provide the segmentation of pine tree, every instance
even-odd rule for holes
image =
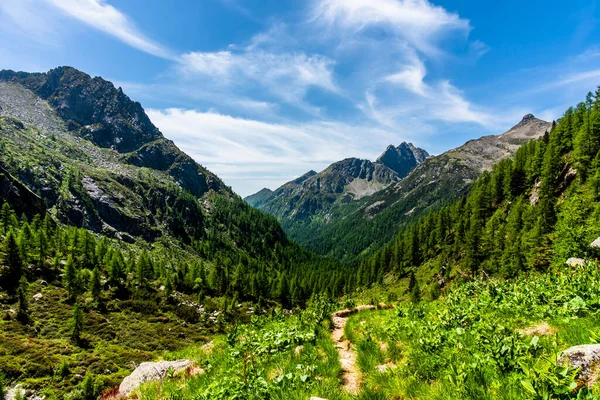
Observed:
[[[410,275],[408,291],[409,291],[410,295],[411,302],[414,304],[418,303],[420,300],[420,289],[415,275],[413,271],[411,271]]]
[[[108,271],[108,278],[111,283],[116,285],[120,285],[125,277],[125,269],[123,257],[119,250],[114,250],[116,251],[112,251],[111,257],[107,267]]]
[[[23,263],[28,264],[30,257],[30,251],[33,240],[33,236],[29,224],[25,221],[22,226],[17,240]]]
[[[43,267],[48,253],[49,245],[47,237],[43,229],[38,229],[36,236],[36,244],[38,257],[37,258],[38,266]]]
[[[25,324],[29,323],[29,310],[28,293],[28,289],[29,285],[27,280],[23,275],[20,280],[19,285],[17,292],[18,304],[17,319],[21,322]]]
[[[136,270],[137,282],[140,288],[145,290],[149,288],[151,282],[154,278],[154,273],[152,263],[149,257],[147,252],[144,250],[138,259],[136,266]]]
[[[168,300],[169,298],[173,292],[173,283],[172,274],[168,272],[167,272],[165,284],[165,296]]]
[[[21,278],[23,274],[23,266],[19,249],[13,230],[10,229],[6,237],[4,247],[5,254],[4,263],[8,268],[8,270],[3,280],[5,284],[6,289],[9,293],[14,294]]]
[[[92,272],[91,279],[91,292],[92,296],[95,300],[99,300],[102,288],[101,281],[101,273],[97,266]]]
[[[79,303],[75,302],[73,309],[73,316],[70,322],[72,330],[71,340],[78,345],[81,344],[81,336],[83,332],[83,326],[84,322],[83,318],[83,314],[80,308]]]
[[[79,293],[79,281],[77,271],[75,264],[71,255],[69,255],[67,260],[63,274],[63,283],[68,293],[68,297],[69,301],[74,301],[76,297]]]
[[[277,290],[277,294],[280,302],[283,308],[290,308],[290,289],[287,274],[284,272],[280,277]]]

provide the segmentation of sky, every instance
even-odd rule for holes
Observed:
[[[351,156],[374,160],[389,145],[409,141],[435,155],[480,136],[505,132],[529,112],[545,120],[555,119],[600,84],[600,9],[595,1],[509,0],[498,2],[472,0],[221,0],[0,0],[0,69],[43,72],[61,65],[71,65],[91,75],[108,79],[141,104],[162,133],[244,197],[265,187],[273,189],[310,170],[320,171],[331,163]]]

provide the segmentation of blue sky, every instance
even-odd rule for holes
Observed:
[[[321,170],[330,163],[351,156],[374,159],[389,145],[410,141],[435,155],[479,136],[504,132],[529,112],[548,120],[554,119],[600,84],[600,10],[595,1],[547,1],[395,0],[162,0],[1,0],[0,5],[0,68],[41,72],[60,65],[70,65],[112,81],[134,99],[140,101],[161,131],[200,163],[208,167],[243,196],[265,187],[273,188],[309,170]]]

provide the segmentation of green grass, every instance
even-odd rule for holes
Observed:
[[[448,290],[445,296],[436,301],[402,306],[396,309],[353,315],[345,328],[357,344],[358,362],[364,377],[360,399],[368,399],[543,399],[545,392],[556,393],[547,398],[558,399],[572,398],[568,389],[575,371],[569,371],[565,376],[556,365],[557,354],[571,346],[596,342],[600,337],[600,273],[598,264],[588,264],[584,270],[556,271],[541,275],[523,276],[513,281],[492,281],[467,283]],[[521,329],[539,325],[543,321],[550,325],[551,331],[545,336],[528,335],[521,333]],[[394,365],[385,372],[377,372],[377,365]],[[593,394],[587,393],[587,399],[596,398],[600,390],[594,389]],[[536,394],[527,390],[524,382],[530,382]]]
[[[82,347],[75,346],[69,339],[71,333],[68,322],[72,313],[72,306],[64,301],[66,295],[64,291],[51,285],[43,286],[37,282],[31,284],[30,295],[42,292],[42,300],[30,302],[32,325],[25,326],[13,319],[0,319],[0,369],[6,376],[7,383],[17,382],[38,391],[49,399],[60,399],[78,385],[85,374],[89,372],[102,382],[103,387],[116,387],[130,373],[134,365],[161,357],[164,353],[206,342],[212,333],[198,325],[182,326],[182,321],[171,312],[165,311],[144,315],[127,309],[110,311],[100,314],[97,310],[90,308],[85,309],[84,338],[89,345]],[[57,374],[60,364],[68,364],[68,372],[65,377]],[[16,309],[16,304],[7,304],[11,308]],[[112,309],[110,301],[107,308]]]

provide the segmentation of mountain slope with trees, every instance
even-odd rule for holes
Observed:
[[[247,320],[254,314],[276,307],[303,306],[312,295],[339,296],[345,288],[348,272],[335,262],[311,254],[287,238],[276,219],[249,206],[214,175],[179,150],[150,123],[142,108],[110,83],[64,66],[43,75],[0,71],[0,288],[1,332],[0,369],[10,382],[19,381],[46,392],[51,399],[85,391],[77,376],[92,373],[91,391],[113,385],[128,372],[132,363],[151,359],[164,350],[175,350],[223,329],[227,324]],[[96,398],[78,394],[75,398]]]
[[[460,147],[437,156],[429,157],[408,174],[405,178],[372,195],[353,203],[346,204],[335,210],[325,223],[309,223],[296,230],[294,238],[308,249],[317,253],[352,262],[379,249],[399,232],[402,227],[414,220],[463,196],[467,193],[472,182],[496,163],[513,155],[522,144],[542,136],[551,128],[552,124],[538,119],[530,115],[526,115],[521,122],[503,134],[472,140]]]
[[[354,204],[363,199],[399,181],[425,160],[429,155],[425,150],[417,148],[410,143],[403,142],[397,147],[390,145],[375,162],[356,158],[350,158],[334,163],[324,170],[318,173],[311,171],[273,191],[265,189],[245,199],[249,204],[278,218],[285,231],[292,238],[303,242],[306,226],[310,226],[311,231],[315,231],[329,222],[339,209],[350,203]]]

